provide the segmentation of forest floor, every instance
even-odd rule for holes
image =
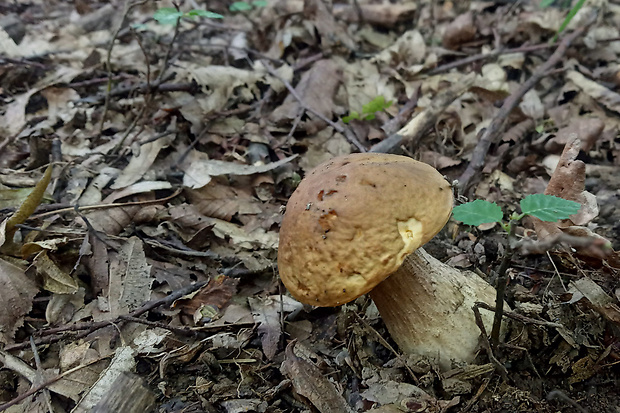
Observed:
[[[13,0],[0,3],[0,411],[19,412],[454,412],[569,412],[620,413],[620,203],[620,2],[588,0],[573,17],[571,1],[416,1],[358,0],[337,2],[314,0],[228,2],[119,0]],[[560,222],[544,223],[527,216],[513,227],[517,243],[508,245],[504,226],[488,222],[473,228],[453,220],[425,247],[430,254],[460,271],[472,271],[494,285],[507,252],[505,335],[497,346],[482,346],[474,362],[444,368],[397,349],[370,298],[363,296],[341,307],[319,308],[301,304],[290,296],[278,278],[277,257],[280,225],[287,201],[302,178],[317,165],[336,156],[366,151],[399,153],[432,165],[453,184],[458,204],[480,198],[500,205],[508,218],[527,194],[547,193],[582,203],[580,213]]]

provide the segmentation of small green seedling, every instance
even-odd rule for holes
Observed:
[[[467,225],[478,225],[499,222],[507,233],[508,240],[502,261],[497,271],[498,275],[496,287],[497,294],[495,311],[491,339],[492,348],[497,349],[499,344],[505,293],[508,277],[506,272],[510,263],[513,254],[512,241],[515,237],[514,229],[516,223],[528,214],[544,221],[551,222],[567,218],[571,215],[578,213],[581,207],[579,203],[549,195],[539,194],[533,194],[522,199],[520,203],[522,214],[512,213],[507,223],[503,221],[504,214],[500,206],[488,201],[478,200],[460,205],[453,209],[453,217]]]
[[[525,215],[531,215],[544,221],[551,222],[569,218],[569,216],[578,213],[581,206],[579,203],[549,195],[539,194],[534,194],[528,196],[521,200],[520,204],[522,212],[521,214],[514,213],[510,216],[510,220],[515,221],[521,220]],[[506,229],[508,225],[502,222],[504,214],[500,206],[492,202],[481,200],[477,200],[454,207],[453,214],[455,220],[460,221],[467,225],[477,226],[486,223],[500,222]]]
[[[355,111],[350,112],[348,116],[343,117],[342,119],[344,123],[349,123],[352,119],[371,120],[375,119],[375,113],[378,112],[383,111],[388,108],[393,104],[393,101],[386,102],[384,96],[378,96],[370,102],[362,106],[362,114]]]
[[[267,5],[267,1],[261,0],[258,0],[250,2],[241,1],[237,2],[233,2],[229,7],[229,10],[233,12],[239,12],[253,10],[251,9],[266,7]]]
[[[172,25],[178,24],[179,19],[189,17],[193,18],[198,17],[202,17],[214,19],[220,19],[224,17],[220,14],[204,10],[194,9],[187,12],[182,12],[174,8],[161,8],[156,11],[153,16],[154,19],[161,24]]]

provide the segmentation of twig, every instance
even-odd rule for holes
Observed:
[[[174,33],[170,43],[167,48],[166,53],[163,60],[159,75],[155,83],[157,84],[161,83],[165,72],[166,72],[169,60],[172,50],[174,44],[179,33],[180,27],[180,19],[178,19],[175,25]],[[174,6],[179,12],[179,7],[176,2],[172,1]]]
[[[526,324],[532,324],[537,325],[554,328],[560,328],[565,327],[561,324],[543,320],[540,320],[521,315],[512,311],[504,311],[503,316],[519,321]],[[487,304],[483,302],[477,302],[476,304],[479,308],[483,308],[487,310],[495,312],[496,308]]]
[[[275,77],[283,83],[289,92],[298,102],[303,109],[313,114],[329,125],[338,132],[343,134],[349,142],[355,146],[361,152],[367,152],[367,150],[355,136],[350,129],[334,122],[319,112],[305,104],[302,98],[288,81],[280,76],[272,66],[267,61],[261,61],[269,74]]]
[[[107,51],[106,66],[108,77],[104,107],[99,127],[99,134],[103,129],[109,107],[110,97],[110,93],[112,86],[112,80],[113,76],[112,74],[111,57],[114,44],[123,26],[123,23],[127,17],[131,9],[139,3],[130,4],[132,0],[125,0],[123,10],[117,27],[109,43]],[[147,2],[144,0],[141,3]]]
[[[591,237],[585,237],[569,235],[565,233],[558,233],[558,234],[550,236],[542,240],[536,240],[524,239],[520,241],[515,245],[515,249],[519,249],[521,254],[525,255],[534,254],[543,254],[558,246],[584,248],[589,247],[599,242],[603,248],[605,241],[603,240]]]
[[[545,43],[541,44],[523,46],[515,48],[501,49],[497,49],[489,53],[482,53],[465,57],[465,58],[454,61],[437,67],[425,73],[431,76],[443,73],[453,69],[483,60],[488,60],[502,55],[516,53],[524,53],[547,49],[553,47],[553,44]]]
[[[525,81],[521,86],[505,100],[502,106],[482,135],[478,143],[473,151],[471,161],[459,179],[458,187],[459,193],[463,194],[470,187],[472,178],[479,173],[484,164],[485,159],[490,147],[499,137],[503,129],[503,127],[509,115],[518,104],[526,93],[531,89],[562,59],[571,43],[578,37],[580,37],[590,24],[577,29],[561,41],[557,48],[547,61],[536,69],[532,76]]]
[[[575,401],[560,390],[555,389],[548,393],[546,398],[548,401],[553,400],[559,400],[568,403],[580,413],[588,413],[588,411],[583,408]]]
[[[107,357],[97,359],[93,360],[85,364],[75,367],[48,380],[32,388],[26,392],[8,402],[4,404],[0,405],[0,412],[4,411],[13,406],[19,403],[32,395],[58,381],[65,377],[74,373],[84,368],[101,361],[106,359]]]
[[[479,303],[475,303],[472,309],[474,313],[476,323],[480,330],[481,331],[482,345],[484,348],[490,361],[494,364],[499,371],[501,376],[504,381],[507,381],[508,376],[508,372],[505,366],[494,356],[493,351],[489,342],[487,332],[479,310]]]
[[[142,201],[118,203],[82,206],[74,206],[45,212],[31,217],[28,219],[40,219],[45,217],[67,212],[75,212],[77,207],[77,211],[86,211],[104,209],[133,206],[143,206],[157,204],[173,199],[181,193],[183,189],[177,189],[173,194],[167,197],[159,199],[146,201]]]
[[[475,76],[473,73],[465,76],[446,90],[442,91],[434,98],[429,106],[417,115],[403,127],[395,133],[371,148],[369,152],[386,153],[390,153],[403,144],[415,145],[421,138],[435,123],[440,114],[444,112],[449,105],[472,86]]]
[[[83,338],[95,331],[115,323],[121,322],[123,317],[137,317],[160,306],[167,305],[184,296],[198,290],[208,284],[209,280],[190,285],[176,291],[163,298],[147,302],[140,307],[126,315],[122,315],[111,320],[89,323],[76,323],[41,331],[40,334],[44,334],[47,336],[34,340],[37,345],[54,343],[59,341],[64,337],[63,332],[72,331],[83,331],[76,335],[75,339]],[[29,342],[11,344],[5,347],[6,351],[18,350],[28,347]]]

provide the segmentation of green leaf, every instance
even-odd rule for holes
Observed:
[[[542,2],[541,0],[540,6],[541,8],[545,8],[549,7],[553,4],[555,0],[543,0]]]
[[[354,111],[352,111],[349,115],[342,118],[343,122],[346,124],[348,124],[351,120],[356,119],[360,119],[360,116],[358,112]]]
[[[194,9],[185,14],[191,17],[202,17],[214,19],[221,19],[225,16],[220,15],[220,14],[208,11],[206,10]]]
[[[523,214],[531,215],[542,220],[543,221],[552,222],[563,219],[567,219],[571,215],[578,213],[581,207],[579,203],[549,195],[539,194],[535,194],[525,197],[520,203]]]
[[[262,8],[267,6],[268,2],[265,0],[257,0],[252,2],[252,5],[257,8]]]
[[[249,3],[241,1],[242,2],[234,2],[229,6],[229,10],[232,11],[247,11],[252,9],[252,7]]]
[[[165,24],[176,25],[180,17],[182,17],[183,13],[174,8],[161,8],[154,13],[153,18],[161,24]]]
[[[390,107],[393,102],[391,101],[386,103],[384,96],[378,96],[370,102],[363,106],[363,113],[368,114],[373,114],[379,111],[382,111]]]
[[[500,222],[504,216],[500,206],[495,203],[483,200],[474,200],[476,201],[466,203],[455,207],[453,210],[453,215],[455,220],[460,221],[467,225],[477,226],[486,223]]]

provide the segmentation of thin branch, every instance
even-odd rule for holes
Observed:
[[[467,168],[459,179],[459,191],[462,195],[469,188],[472,183],[472,178],[478,174],[484,165],[486,155],[489,150],[492,143],[496,142],[503,130],[503,127],[509,115],[518,105],[525,94],[531,89],[551,70],[561,61],[572,42],[578,37],[582,35],[590,24],[577,29],[562,40],[555,51],[544,64],[538,67],[531,77],[524,82],[520,87],[505,100],[502,106],[482,135],[477,145],[473,151],[471,160]]]
[[[35,345],[48,344],[57,342],[64,338],[64,332],[71,331],[82,331],[73,338],[77,340],[85,337],[97,330],[108,326],[112,324],[122,322],[124,316],[137,317],[160,306],[167,305],[184,296],[198,290],[208,284],[209,280],[190,285],[176,291],[163,298],[147,302],[140,307],[126,315],[122,315],[111,320],[89,323],[76,323],[41,331],[40,334],[44,334],[48,336],[35,339]],[[29,342],[11,344],[5,347],[5,351],[19,350],[28,347]]]
[[[19,403],[29,397],[35,394],[39,391],[53,384],[67,376],[72,374],[84,368],[101,361],[109,357],[104,357],[97,359],[93,360],[85,364],[78,366],[56,376],[32,388],[26,392],[8,402],[4,404],[0,405],[0,412],[4,411],[13,406]]]

